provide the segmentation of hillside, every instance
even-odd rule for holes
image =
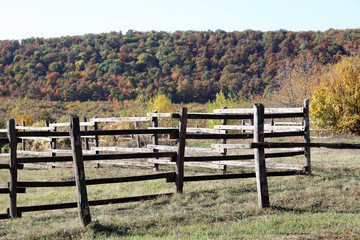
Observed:
[[[33,99],[46,99],[67,101],[106,100],[116,100],[135,99],[140,93],[146,98],[160,92],[167,94],[175,102],[204,102],[214,98],[215,94],[222,89],[225,93],[234,96],[249,97],[271,91],[274,86],[274,78],[278,68],[286,58],[291,58],[302,52],[310,51],[322,65],[335,62],[343,55],[350,55],[358,52],[360,41],[360,29],[335,30],[331,29],[324,32],[293,32],[282,30],[274,32],[247,31],[239,32],[212,31],[198,32],[191,31],[170,33],[164,32],[141,32],[129,31],[125,34],[115,32],[100,34],[90,34],[82,36],[69,36],[49,39],[33,38],[20,41],[0,41],[0,97],[27,97]]]

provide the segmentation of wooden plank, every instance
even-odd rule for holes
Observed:
[[[158,128],[154,129],[132,129],[112,130],[108,130],[88,131],[81,131],[81,135],[83,136],[96,135],[133,135],[140,134],[144,135],[163,134],[177,134],[179,130],[176,128]]]
[[[226,134],[226,131],[224,130],[219,129],[205,128],[187,128],[187,133],[207,133],[222,134]]]
[[[265,131],[272,131],[276,132],[287,131],[303,131],[305,127],[301,126],[271,126],[265,125],[264,130]],[[235,130],[250,131],[254,131],[254,127],[252,126],[233,125],[215,125],[214,127],[215,129],[228,130]]]
[[[69,132],[56,132],[38,131],[30,131],[28,132],[17,132],[17,137],[57,137],[55,136],[62,137],[67,137],[69,136]]]
[[[176,152],[150,152],[148,153],[138,153],[118,154],[111,154],[91,155],[84,155],[83,157],[85,161],[105,160],[127,159],[149,158],[160,158],[164,157],[169,158],[175,158],[177,154]]]
[[[32,127],[20,126],[16,126],[15,129],[20,130],[35,131],[46,131],[53,130],[49,127]]]
[[[1,137],[0,140],[0,144],[8,144],[9,143],[9,139],[7,137],[5,138],[6,137]]]
[[[166,172],[168,173],[163,173],[147,175],[133,176],[126,177],[108,178],[92,179],[88,179],[85,181],[87,186],[88,185],[108,184],[117,183],[130,182],[143,181],[167,178],[172,179],[175,177],[175,172]],[[66,181],[56,182],[32,181],[33,182],[26,181],[28,182],[21,181],[23,182],[18,182],[18,186],[21,187],[63,187],[76,186],[76,185],[75,181]]]
[[[180,122],[179,133],[178,146],[178,150],[176,160],[176,176],[175,180],[176,190],[177,193],[183,193],[183,189],[184,169],[185,149],[186,141],[187,133],[186,135],[187,121],[187,108],[183,107],[180,112]]]
[[[147,113],[147,116],[150,117],[165,118],[169,118],[171,117],[173,113],[161,113],[153,112],[151,113]],[[155,109],[154,111],[156,111]]]
[[[246,160],[250,160],[255,158],[255,154],[246,154],[242,155],[236,155],[216,156],[197,156],[185,157],[184,161],[187,162],[192,162],[196,161],[200,162],[207,161],[229,161]],[[295,152],[283,152],[277,153],[279,152],[273,153],[267,153],[265,154],[265,158],[273,158],[290,157],[304,154],[304,151],[299,151]]]
[[[18,163],[16,157],[17,159],[17,145],[16,134],[15,123],[14,119],[10,119],[8,122],[8,133],[7,133],[9,141],[9,158],[10,178],[10,182],[9,186],[10,192],[9,197],[10,195],[10,203],[9,214],[11,218],[16,218],[20,216],[18,216],[17,207],[17,178],[18,172],[17,174],[18,168],[17,170]]]
[[[219,175],[219,174],[214,175],[210,175],[190,176],[185,176],[184,179],[185,182],[194,181],[201,181],[220,180],[230,179],[245,178],[255,178],[257,174],[253,173],[244,173],[240,174],[223,174]],[[268,177],[285,176],[289,176],[303,174],[301,171],[280,171],[278,172],[268,172]]]
[[[21,140],[36,140],[47,141],[51,141],[51,138],[45,137],[20,137]]]
[[[136,121],[137,122],[151,121],[151,117],[114,117],[112,118],[92,118],[91,117],[90,122],[94,123],[95,122],[101,123],[99,122],[121,122],[125,121],[134,122]]]
[[[139,152],[143,152],[141,153],[148,152],[154,152],[150,149],[146,148],[134,148],[116,147],[91,147],[91,150],[94,151],[103,151],[120,152],[134,152],[132,153]]]
[[[28,155],[43,156],[48,156],[51,154],[48,152],[42,152],[32,151],[28,151],[18,150],[18,153],[24,155]]]
[[[289,164],[270,163],[266,163],[266,168],[269,169],[282,169],[291,170],[304,171],[304,166],[301,165]],[[254,168],[255,166],[255,165],[254,161],[248,162],[240,161],[242,162],[230,161],[220,161],[219,163],[229,166],[247,167]]]
[[[153,167],[153,165],[148,163],[149,162],[139,161],[126,161],[120,160],[114,161],[108,162],[110,161],[103,161],[99,160],[101,161],[96,161],[93,163],[108,165],[128,166],[132,166],[147,167]]]
[[[8,188],[0,188],[0,194],[8,194],[10,193],[10,189]],[[26,188],[18,187],[17,189],[17,193],[24,193],[26,192]]]
[[[253,134],[186,134],[186,139],[249,139],[253,138]]]
[[[217,163],[199,162],[184,162],[184,166],[197,167],[205,168],[218,169],[222,170],[226,167],[224,166],[226,165]],[[148,162],[160,164],[165,165],[176,165],[176,163],[175,162],[171,162],[167,160],[157,159],[149,159]]]
[[[8,130],[6,129],[0,129],[0,133],[7,133]]]
[[[88,225],[91,221],[90,211],[89,206],[87,193],[86,184],[84,165],[84,161],[82,153],[82,147],[80,131],[79,118],[76,116],[70,116],[70,135],[71,145],[73,152],[73,157],[75,174],[75,178],[77,194],[77,203],[79,216],[82,224],[84,226]]]
[[[188,113],[188,119],[220,119],[218,120],[227,119],[241,119],[239,120],[246,119],[253,119],[253,116],[248,114],[238,114],[234,115],[222,114],[204,113]],[[180,118],[180,115],[177,113],[173,113],[171,116],[171,118]]]
[[[218,113],[243,114],[252,114],[254,113],[254,109],[252,108],[239,108],[235,109],[235,108],[233,109],[214,109],[214,113]],[[303,113],[303,108],[265,108],[265,113]]]
[[[307,147],[314,148],[321,148],[340,149],[360,149],[360,144],[337,143],[307,143],[301,142],[303,143],[291,142],[284,143],[274,142],[269,142],[257,143],[253,142],[255,143],[250,143],[250,147],[253,148],[257,148],[261,147],[268,148],[296,148],[300,147],[303,148]]]
[[[170,196],[174,194],[172,193],[165,193],[161,194],[147,195],[130,197],[120,198],[107,199],[99,200],[90,200],[89,203],[90,206],[94,206],[112,204],[123,203],[139,201],[150,200],[156,199],[159,197],[166,196]],[[69,208],[76,208],[78,203],[74,202],[70,202],[66,203],[50,204],[46,205],[28,206],[22,206],[17,209],[21,212],[41,211],[48,210],[64,209]]]
[[[173,146],[159,145],[148,144],[147,147],[147,148],[151,149],[155,149],[163,151],[175,151],[179,148],[177,146]],[[214,153],[214,149],[210,148],[201,148],[189,147],[185,147],[185,152],[200,153]]]
[[[50,122],[49,127],[69,127],[70,125],[70,123],[68,122],[64,123],[51,123]],[[80,126],[92,126],[95,124],[92,122],[87,122],[83,121],[85,122],[80,122]]]
[[[290,132],[280,132],[268,133],[264,133],[264,137],[267,138],[272,138],[283,137],[300,136],[304,136],[304,131],[292,131]]]
[[[255,169],[256,177],[257,188],[258,198],[258,203],[260,208],[266,208],[270,206],[267,178],[265,159],[265,153],[264,148],[258,148],[254,150]],[[254,104],[254,142],[264,142],[264,106],[261,104]]]
[[[250,149],[250,144],[213,144],[212,143],[211,148],[216,149],[226,149],[224,148],[229,149]]]
[[[33,163],[50,162],[64,162],[73,161],[72,157],[70,156],[58,156],[54,157],[26,157],[18,158],[18,163]]]
[[[9,214],[5,213],[7,214],[0,214],[0,219],[9,219],[10,218]]]
[[[304,139],[306,143],[310,143],[311,142],[310,133],[310,126],[309,107],[309,98],[306,98],[304,102],[304,122],[305,128],[304,135]],[[310,147],[306,147],[305,150],[306,164],[308,173],[311,174],[311,149]]]

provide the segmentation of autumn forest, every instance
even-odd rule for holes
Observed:
[[[302,53],[311,52],[320,66],[335,63],[343,56],[357,54],[360,44],[360,29],[330,30],[323,32],[294,32],[283,30],[272,32],[263,32],[250,30],[239,32],[212,31],[200,32],[190,31],[169,33],[165,32],[138,32],[130,30],[126,33],[116,32],[46,39],[40,38],[32,38],[19,41],[0,41],[0,98],[27,96],[31,99],[40,99],[68,101],[107,100],[115,101],[132,100],[139,96],[150,97],[160,93],[167,95],[174,103],[198,102],[203,103],[213,99],[221,89],[227,96],[249,98],[271,93],[277,86],[275,79],[279,69],[286,59],[293,58]]]

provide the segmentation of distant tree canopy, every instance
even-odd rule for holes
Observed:
[[[335,63],[343,55],[348,55],[358,52],[360,41],[360,29],[335,30],[331,29],[324,32],[293,32],[282,30],[274,32],[264,32],[248,30],[241,32],[210,31],[202,32],[189,31],[169,33],[165,32],[141,32],[129,31],[125,34],[116,32],[78,36],[45,39],[41,38],[31,38],[20,41],[0,41],[0,97],[27,96],[34,99],[44,99],[47,95],[53,100],[71,101],[76,100],[117,100],[136,99],[140,93],[148,98],[162,92],[174,102],[206,102],[213,99],[220,90],[227,96],[246,98],[261,95],[265,92],[273,91],[277,85],[274,79],[280,66],[284,64],[285,59],[292,59],[303,53],[310,52],[319,64]]]

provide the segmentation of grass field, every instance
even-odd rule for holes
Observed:
[[[0,220],[0,237],[4,239],[360,239],[360,190],[359,186],[360,174],[360,150],[342,150],[312,149],[313,176],[268,177],[271,208],[263,211],[258,209],[255,179],[243,179],[185,183],[184,194],[158,198],[157,200],[95,207],[91,207],[92,224],[82,229],[76,209],[24,213],[22,218],[11,220]],[[174,183],[166,183],[164,179],[142,182],[88,186],[89,200],[170,192],[175,190]],[[18,206],[76,201],[75,187],[63,188],[28,188],[27,193],[18,195]],[[19,180],[57,181],[74,179],[74,172],[72,168],[56,168],[37,170],[20,170]],[[133,167],[113,167],[107,166],[96,168],[88,166],[85,170],[87,178],[152,174],[153,170]],[[186,170],[186,175],[203,174],[217,171],[213,170],[192,168]],[[7,195],[0,195],[0,213],[4,213],[10,202]],[[290,160],[284,159],[280,162],[305,163],[304,157],[297,157]],[[3,169],[0,173],[1,183],[7,182],[10,174]],[[230,168],[230,172],[252,171],[252,169]],[[339,139],[330,141],[349,142],[356,142],[360,139]],[[172,171],[172,167],[161,167],[161,171]]]

